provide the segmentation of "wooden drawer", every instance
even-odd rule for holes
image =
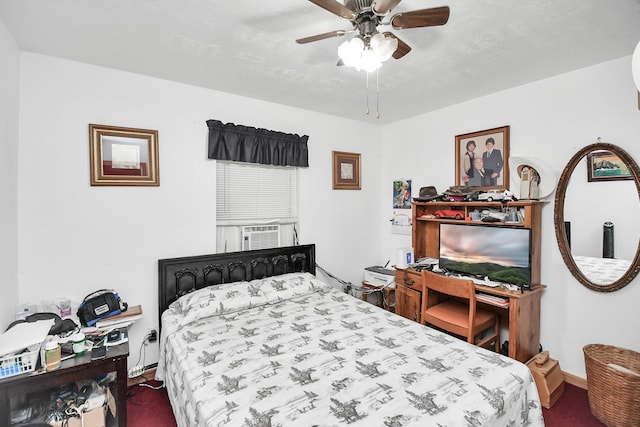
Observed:
[[[423,291],[421,275],[413,270],[404,270],[396,269],[396,313],[408,319],[421,323],[421,313],[422,291]]]
[[[422,292],[423,290],[422,277],[420,273],[413,270],[405,270],[397,269],[395,278],[396,284]]]

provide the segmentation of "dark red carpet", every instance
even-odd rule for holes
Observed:
[[[564,393],[552,407],[551,409],[542,408],[546,427],[575,427],[603,427],[605,425],[592,415],[589,406],[587,391],[581,388],[565,383]]]
[[[153,380],[142,384],[130,387],[128,391],[127,406],[128,410],[127,415],[127,425],[133,427],[176,427],[176,423],[165,387],[154,389],[160,387],[163,383]],[[146,387],[144,384],[155,388]]]
[[[175,427],[176,424],[165,388],[161,388],[157,390],[139,385],[129,388],[128,407],[128,425],[132,427]],[[586,390],[565,383],[565,389],[563,394],[551,409],[542,409],[546,427],[600,427],[605,426],[591,414]],[[156,387],[162,384],[156,381],[150,381],[145,384]]]

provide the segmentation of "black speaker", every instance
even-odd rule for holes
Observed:
[[[614,226],[612,222],[607,221],[603,225],[603,258],[614,258]]]

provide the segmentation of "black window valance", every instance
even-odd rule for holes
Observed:
[[[227,160],[272,165],[308,167],[308,149],[307,144],[308,136],[301,136],[229,123],[224,124],[217,120],[208,120],[209,136],[208,159]]]

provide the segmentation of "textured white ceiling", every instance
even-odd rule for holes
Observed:
[[[445,26],[392,31],[414,49],[404,59],[387,61],[380,71],[380,119],[375,118],[375,77],[370,80],[371,115],[364,115],[366,95],[365,73],[346,67],[337,67],[337,46],[349,36],[300,45],[294,39],[340,29],[351,30],[350,23],[305,0],[0,0],[0,17],[22,50],[70,59],[186,83],[324,113],[380,124],[392,122],[526,83],[631,54],[640,37],[640,0],[403,0],[392,13],[448,5],[451,9],[450,19]]]

